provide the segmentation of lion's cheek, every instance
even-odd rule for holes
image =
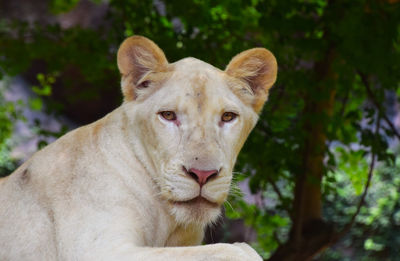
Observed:
[[[172,126],[166,126],[160,122],[157,118],[152,118],[144,119],[140,122],[141,134],[141,138],[149,156],[159,175],[163,168],[166,168],[165,164],[175,160],[177,156],[179,140],[179,131]],[[171,166],[167,167],[171,169]]]
[[[222,205],[225,201],[227,198],[229,191],[230,190],[226,189],[223,191],[217,191],[209,190],[205,189],[202,194],[203,197],[211,200],[219,205]]]
[[[231,145],[232,147],[228,150],[231,152],[230,157],[234,165],[234,163],[245,142],[250,133],[256,124],[258,116],[250,112],[245,112],[249,115],[241,118],[246,118],[240,120],[240,124],[237,125],[235,129],[229,130],[231,131],[233,135],[226,135],[227,140],[226,143]]]

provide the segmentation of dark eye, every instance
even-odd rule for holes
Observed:
[[[171,111],[163,111],[159,113],[163,118],[169,121],[173,121],[177,119],[175,112]]]
[[[225,112],[221,117],[221,121],[225,122],[229,122],[233,120],[237,117],[237,114],[236,114],[232,112]]]
[[[150,85],[150,81],[146,80],[142,82],[138,85],[138,88],[146,88]]]

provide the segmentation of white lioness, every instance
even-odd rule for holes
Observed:
[[[121,106],[98,121],[70,132],[37,153],[8,177],[0,180],[0,260],[119,260],[162,260],[261,260],[260,256],[249,246],[243,243],[194,246],[201,243],[206,225],[216,220],[220,213],[220,206],[227,197],[230,187],[235,160],[246,138],[256,123],[260,111],[276,78],[277,64],[273,55],[264,48],[256,48],[238,54],[223,71],[194,58],[187,58],[170,64],[156,44],[144,37],[134,36],[124,41],[118,52],[118,66],[122,76],[122,88],[125,100]]]

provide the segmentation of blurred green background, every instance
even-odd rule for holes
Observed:
[[[137,34],[150,38],[162,48],[170,63],[191,55],[223,69],[235,54],[252,47],[264,47],[275,53],[279,66],[278,79],[256,127],[239,156],[234,180],[246,193],[234,192],[225,205],[225,219],[207,233],[207,242],[247,240],[268,260],[400,260],[400,160],[399,156],[400,120],[400,0],[224,0],[219,1],[145,0],[68,0],[14,1],[0,0],[0,176],[9,175],[24,158],[14,153],[15,148],[21,145],[15,130],[22,123],[36,136],[34,151],[74,127],[94,121],[118,106],[122,100],[116,63],[116,50],[125,37]],[[11,99],[16,80],[23,81],[28,93],[26,99]],[[28,112],[39,112],[62,122],[55,130],[46,128],[43,118]]]

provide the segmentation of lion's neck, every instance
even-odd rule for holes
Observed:
[[[114,111],[98,122],[99,126],[99,139],[101,143],[102,150],[107,151],[108,162],[112,162],[114,169],[119,170],[117,174],[125,180],[125,184],[131,187],[130,191],[145,191],[147,195],[145,199],[141,199],[142,195],[137,195],[132,199],[146,204],[146,208],[159,210],[153,213],[148,213],[145,215],[158,215],[151,220],[159,225],[153,224],[149,226],[162,226],[165,233],[165,246],[180,246],[197,245],[201,243],[204,235],[204,226],[192,224],[186,225],[181,225],[176,222],[175,218],[170,215],[167,202],[163,202],[163,199],[159,198],[158,193],[159,190],[155,181],[156,170],[147,153],[146,149],[134,132],[129,132],[130,128],[126,125],[127,119],[123,109],[118,108]],[[151,242],[154,236],[158,237],[161,235],[153,235],[152,229],[148,229],[150,234],[144,237]]]
[[[115,169],[121,169],[119,175],[123,177],[127,186],[132,186],[131,191],[140,191],[144,189],[154,198],[148,202],[149,198],[143,201],[158,209],[157,213],[158,217],[153,220],[156,222],[160,221],[166,232],[165,246],[173,246],[198,245],[202,241],[204,233],[203,226],[195,225],[181,225],[176,222],[174,217],[171,216],[168,210],[168,204],[159,198],[157,184],[154,179],[155,173],[155,169],[143,145],[133,132],[128,133],[129,128],[122,123],[126,121],[126,116],[123,110],[117,109],[101,120],[101,138],[102,146],[104,146],[108,156],[111,157],[109,161],[114,163]],[[123,132],[118,135],[115,135],[116,132]],[[149,235],[150,242],[153,236]],[[116,137],[121,137],[117,141]],[[112,138],[112,142],[107,140]],[[139,190],[136,186],[140,186]]]
[[[197,225],[193,224],[194,225],[185,225],[187,226],[177,225],[176,227],[171,233],[168,238],[166,243],[165,246],[185,246],[198,245],[202,242],[204,235],[204,230],[202,226]]]

